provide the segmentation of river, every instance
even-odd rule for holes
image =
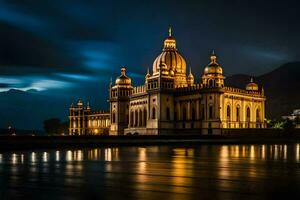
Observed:
[[[30,151],[0,152],[0,199],[41,199],[45,200],[72,199],[152,199],[157,200],[170,199],[174,200],[179,199],[268,199],[293,197],[293,199],[300,199],[300,144],[292,144],[260,145],[210,145],[176,146],[116,147],[110,148],[106,147],[77,149],[47,149]]]

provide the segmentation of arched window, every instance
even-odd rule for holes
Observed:
[[[236,121],[238,121],[239,123],[240,119],[240,108],[238,105],[236,108]]]
[[[112,117],[112,123],[115,123],[116,121],[116,114],[117,113],[113,112]]]
[[[251,108],[247,107],[246,114],[246,121],[250,121],[251,114],[250,113],[250,109]]]
[[[170,108],[168,106],[166,109],[166,119],[169,120],[170,120]]]
[[[256,121],[259,122],[260,120],[260,110],[258,108],[256,111]]]
[[[227,119],[228,120],[230,120],[231,116],[231,110],[229,105],[228,104],[226,113]]]
[[[152,109],[152,119],[156,119],[156,110],[154,106]]]

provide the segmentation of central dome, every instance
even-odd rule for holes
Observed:
[[[186,84],[186,62],[182,55],[179,53],[176,47],[176,41],[174,37],[172,35],[171,29],[169,29],[169,36],[165,39],[164,43],[164,47],[161,54],[156,58],[153,64],[153,74],[156,74],[160,72],[161,65],[164,64],[165,66],[165,71],[167,71],[168,72],[170,76],[181,77],[180,81],[183,85]]]

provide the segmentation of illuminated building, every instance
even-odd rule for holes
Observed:
[[[204,68],[200,83],[196,83],[191,68],[187,75],[187,65],[185,59],[179,52],[176,46],[176,41],[169,29],[169,36],[165,39],[162,53],[154,60],[151,74],[148,68],[145,78],[144,84],[139,86],[133,86],[130,78],[126,74],[125,66],[121,68],[121,75],[116,79],[115,84],[110,84],[110,96],[109,100],[110,104],[109,119],[110,119],[109,134],[114,135],[134,134],[147,135],[186,133],[205,134],[220,134],[222,129],[227,128],[265,128],[265,101],[264,90],[257,85],[252,79],[246,86],[245,90],[236,88],[227,87],[224,83],[223,67],[218,64],[215,52],[211,53],[209,64]],[[70,130],[74,130],[72,122],[70,124]]]
[[[72,104],[69,109],[69,123],[70,121],[69,130],[69,134],[72,135],[97,135],[108,134],[110,123],[110,114],[107,112],[102,111],[96,112],[92,112],[88,102],[85,106],[82,101],[78,100],[77,104],[75,105]]]

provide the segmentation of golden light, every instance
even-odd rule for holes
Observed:
[[[55,159],[57,162],[60,161],[60,152],[58,151],[56,151]]]
[[[32,163],[36,162],[36,154],[37,153],[33,152],[31,154],[31,162],[34,162]]]

